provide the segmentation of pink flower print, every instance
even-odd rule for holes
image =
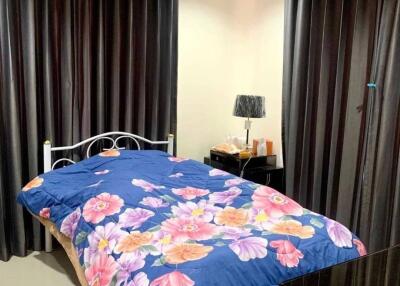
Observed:
[[[154,208],[159,208],[166,207],[169,205],[168,203],[163,201],[162,199],[153,197],[144,197],[140,203],[140,204]]]
[[[133,179],[132,182],[132,184],[143,189],[146,192],[151,192],[156,189],[162,189],[166,187],[162,186],[158,186],[144,180],[140,179]]]
[[[133,209],[131,208],[127,208],[124,213],[122,213],[119,217],[119,225],[122,227],[132,227],[132,229],[134,229],[138,228],[146,221],[151,217],[155,215],[155,213],[149,210],[138,208]]]
[[[172,178],[178,178],[183,176],[183,173],[177,172],[179,173],[172,174],[168,177]]]
[[[273,218],[279,218],[285,215],[289,215],[300,216],[303,214],[303,208],[299,204],[280,193],[269,187],[261,186],[257,188],[252,196],[253,202],[253,207],[257,209],[263,209],[266,215]]]
[[[357,250],[360,256],[363,256],[367,254],[367,253],[366,249],[364,245],[361,241],[357,239],[353,239],[354,246],[355,244],[357,248]]]
[[[147,276],[148,275],[143,272],[140,272],[134,276],[133,280],[132,280],[125,286],[148,286],[149,284],[149,280]]]
[[[119,238],[128,233],[121,230],[119,226],[112,222],[108,222],[105,226],[97,226],[94,231],[89,234],[87,238],[90,247],[84,249],[84,258],[85,264],[89,262],[95,256],[100,253],[104,253],[111,254],[117,243]]]
[[[60,229],[60,232],[72,239],[74,237],[77,226],[79,221],[81,217],[81,211],[79,207],[74,211],[72,212],[67,216],[66,216],[62,222]]]
[[[180,157],[176,157],[170,156],[172,157],[168,157],[168,159],[169,161],[179,163],[190,159]]]
[[[111,171],[107,169],[101,171],[97,171],[93,174],[98,175],[104,175],[109,173]]]
[[[108,286],[118,269],[118,265],[115,261],[113,257],[108,255],[104,253],[100,253],[100,254],[96,256],[90,261],[90,265],[85,271],[85,276],[89,286]]]
[[[247,181],[241,178],[232,178],[234,179],[229,179],[225,181],[224,187],[231,187],[239,185]]]
[[[231,205],[236,197],[240,195],[242,191],[238,188],[236,187],[232,187],[225,191],[219,192],[215,192],[209,195],[210,202],[215,203],[222,204]]]
[[[222,235],[222,239],[232,240],[236,240],[241,238],[242,237],[247,237],[252,235],[250,229],[236,227],[220,226],[219,229],[219,231]]]
[[[214,216],[216,212],[222,209],[217,207],[210,203],[205,200],[202,200],[196,203],[190,201],[185,203],[178,203],[178,206],[172,206],[171,210],[173,214],[177,217],[188,218],[197,218],[206,222],[212,221]]]
[[[183,198],[187,200],[191,200],[197,197],[201,197],[206,195],[209,194],[209,190],[205,189],[196,188],[187,186],[188,187],[176,189],[174,188],[173,187],[172,191],[174,194],[182,196]]]
[[[335,221],[328,218],[325,218],[327,222],[326,224],[327,232],[330,238],[337,247],[339,247],[344,248],[342,247],[350,248],[353,246],[352,243],[352,233],[345,227],[341,224]]]
[[[163,275],[154,280],[150,283],[150,286],[192,286],[196,283],[192,280],[186,275],[176,270],[175,271]]]
[[[247,237],[233,242],[229,244],[229,248],[238,256],[241,261],[248,261],[252,259],[258,258],[262,258],[266,257],[267,253],[267,249],[266,249],[268,242],[266,239],[258,237]]]
[[[208,240],[217,233],[217,227],[213,224],[206,222],[196,218],[172,218],[162,222],[161,230],[167,233],[171,234],[172,238],[176,241],[181,242],[188,240]]]
[[[215,168],[209,171],[209,176],[226,176],[231,175],[228,172],[218,169]]]
[[[126,285],[127,281],[129,278],[132,272],[133,272],[144,267],[145,263],[144,257],[139,252],[136,252],[132,253],[123,253],[117,261],[120,267],[116,277],[117,279],[116,285]],[[137,284],[133,284],[134,286],[139,285]]]
[[[108,193],[102,193],[88,200],[84,206],[83,211],[83,217],[87,222],[91,222],[96,224],[100,222],[107,216],[115,214],[119,212],[124,203],[124,201],[117,195],[112,195]]]
[[[43,218],[48,219],[50,218],[50,208],[42,208],[39,213],[39,216]]]
[[[290,241],[286,240],[278,240],[270,242],[270,246],[277,249],[276,254],[277,252],[277,258],[283,266],[290,267],[288,268],[297,267],[299,263],[299,262],[304,256],[301,251],[296,248]]]

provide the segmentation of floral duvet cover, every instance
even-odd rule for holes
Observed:
[[[34,213],[55,223],[58,229],[72,240],[89,285],[148,286],[275,285],[286,280],[363,255],[365,251],[363,244],[346,228],[337,222],[303,208],[297,203],[271,188],[250,182],[192,160],[173,157],[161,151],[124,151],[110,150],[73,165],[40,175],[27,184],[19,195],[18,201]]]

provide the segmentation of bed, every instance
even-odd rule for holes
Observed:
[[[340,223],[301,207],[299,204],[275,190],[243,179],[193,160],[172,156],[173,136],[166,141],[151,141],[136,135],[122,132],[112,132],[93,137],[72,146],[62,147],[52,147],[48,141],[44,147],[46,173],[34,178],[23,188],[17,200],[44,224],[48,232],[46,239],[46,250],[51,251],[51,234],[55,236],[66,251],[76,271],[81,284],[103,286],[109,285],[136,286],[275,285],[298,276],[365,255],[366,251],[361,241]],[[110,148],[94,156],[68,166],[51,171],[52,152],[77,148],[85,144],[89,144],[88,152],[93,143],[102,138],[107,138],[113,143]],[[125,150],[117,146],[120,137],[132,139],[140,149],[139,139],[151,144],[166,144],[168,153],[157,150]]]

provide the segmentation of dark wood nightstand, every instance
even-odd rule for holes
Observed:
[[[246,158],[242,159],[237,154],[233,155],[211,150],[210,153],[210,157],[204,157],[204,163],[216,168],[223,170],[235,175],[239,176],[242,170],[244,169],[243,178],[260,184],[267,185],[283,193],[284,193],[284,176],[283,167],[276,167],[276,155],[259,156],[255,156],[250,159]],[[248,161],[246,167],[245,165],[247,161]]]

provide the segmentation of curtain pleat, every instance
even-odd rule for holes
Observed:
[[[42,171],[42,144],[47,138],[55,145],[69,145],[91,136],[108,131],[123,131],[135,133],[153,140],[165,140],[168,134],[176,132],[177,33],[177,1],[151,0],[119,1],[99,0],[78,1],[50,0],[36,1],[6,0],[0,2],[0,183],[0,260],[7,260],[13,255],[24,256],[28,249],[41,250],[44,244],[44,230],[36,220],[16,204],[15,198],[23,185]],[[74,153],[73,157],[78,158],[82,154]],[[67,152],[58,155],[72,155]]]
[[[383,60],[378,62],[376,78],[377,88],[373,96],[375,97],[370,129],[373,136],[369,136],[366,167],[367,180],[362,191],[370,193],[368,202],[371,208],[369,225],[369,244],[373,249],[377,249],[400,242],[399,236],[400,228],[400,221],[399,210],[394,209],[399,206],[399,191],[398,178],[400,143],[400,84],[398,77],[400,70],[400,52],[398,48],[400,44],[400,4],[396,1],[386,1],[383,5],[382,25],[380,31],[380,44],[379,55]],[[379,236],[373,235],[379,232]]]
[[[285,12],[284,76],[283,83],[283,141],[286,178],[286,192],[307,207],[341,222],[357,233],[371,253],[400,243],[400,82],[398,78],[400,68],[400,2],[395,0],[341,1],[296,1],[286,0]],[[378,255],[373,259],[355,265],[353,269],[342,268],[330,273],[331,285],[400,285],[400,275],[396,275],[400,259],[395,255]]]
[[[3,190],[16,190],[20,188],[22,184],[22,175],[27,175],[27,170],[22,174],[22,169],[21,138],[19,108],[20,108],[19,91],[18,84],[20,75],[15,67],[19,65],[18,58],[18,51],[20,50],[17,44],[19,34],[16,30],[18,27],[12,13],[16,10],[16,2],[3,2],[0,6],[0,34],[2,65],[2,123],[3,131],[1,141],[3,156],[1,163],[3,164],[2,168]],[[24,245],[26,241],[24,227],[25,226],[22,207],[15,204],[16,192],[3,192],[5,210],[4,208],[5,215],[3,219],[6,227],[6,232],[5,237],[8,244],[2,243],[6,248],[6,252],[10,251],[18,255],[25,255],[25,249]],[[14,160],[6,160],[10,155]],[[10,224],[10,219],[14,220],[14,224]]]
[[[128,130],[132,131],[133,120],[134,116],[130,110],[134,110],[135,107],[134,102],[133,92],[134,92],[133,80],[129,79],[134,75],[135,70],[134,65],[134,52],[135,48],[134,35],[134,7],[133,2],[130,2],[129,8],[125,17],[127,17],[129,25],[126,28],[126,35],[125,56],[127,64],[125,67],[124,75],[123,75],[125,83],[124,87],[126,96],[125,99],[125,103],[127,107],[125,110],[124,119],[125,117],[124,126],[125,130]]]
[[[283,85],[283,133],[286,180],[286,193],[308,208],[338,220],[356,232],[367,245],[370,251],[375,251],[400,242],[400,195],[399,180],[400,124],[400,82],[397,77],[400,72],[400,15],[400,5],[398,1],[388,0],[348,1],[294,1],[286,0],[285,12],[284,78]],[[367,88],[369,82],[376,83],[376,88]]]
[[[112,23],[111,45],[109,46],[112,50],[112,53],[110,53],[112,74],[110,75],[111,79],[111,84],[110,88],[111,90],[109,99],[110,111],[110,119],[111,129],[116,129],[119,124],[120,118],[119,119],[120,109],[120,98],[121,92],[120,88],[121,74],[119,67],[121,64],[121,22],[120,1],[116,1],[113,6]]]

